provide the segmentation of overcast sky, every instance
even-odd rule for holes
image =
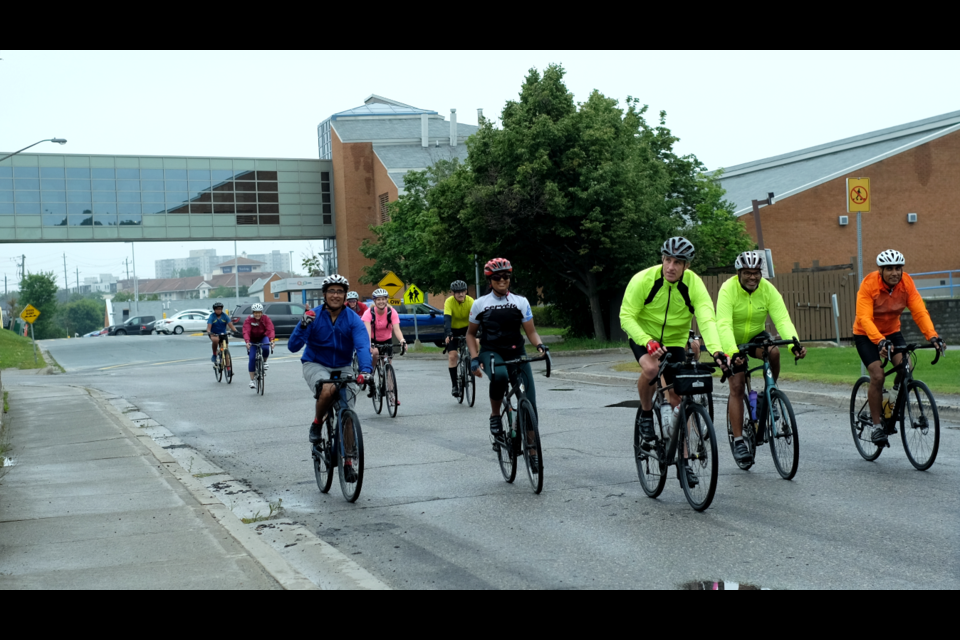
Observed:
[[[951,78],[960,64],[960,52],[743,52],[385,52],[36,52],[0,51],[0,150],[13,151],[41,139],[57,136],[70,141],[62,148],[45,142],[30,152],[194,156],[317,158],[316,125],[331,114],[360,105],[371,92],[446,115],[456,107],[459,121],[475,125],[479,107],[488,118],[498,116],[506,100],[515,98],[528,68],[559,62],[567,69],[566,84],[580,102],[594,89],[621,100],[631,95],[650,105],[651,121],[664,109],[679,152],[696,154],[710,169],[734,165],[960,109],[960,88]],[[78,267],[82,278],[108,272],[121,276],[132,245],[123,243],[0,244],[0,274],[15,279],[14,257],[26,253],[27,271],[52,270],[62,278],[64,252],[72,286]],[[154,277],[154,259],[186,256],[188,249],[214,247],[221,254],[232,253],[232,243],[138,243],[136,249],[138,277]],[[274,249],[304,254],[306,242],[240,242],[238,250],[257,254]]]

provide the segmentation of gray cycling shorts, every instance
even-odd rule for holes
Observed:
[[[322,380],[329,379],[331,371],[338,370],[347,375],[353,375],[352,367],[350,365],[337,369],[330,369],[314,362],[304,362],[302,365],[303,377],[312,395],[315,392],[317,381]],[[349,408],[353,409],[355,404],[356,397],[359,392],[359,385],[352,383],[343,388],[341,396],[345,396],[348,401]]]

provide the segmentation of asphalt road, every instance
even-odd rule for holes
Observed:
[[[632,425],[635,409],[610,406],[635,399],[635,390],[537,377],[545,467],[544,493],[534,496],[521,468],[513,486],[502,481],[487,435],[487,382],[478,382],[478,405],[471,409],[452,400],[444,361],[398,357],[399,417],[376,416],[368,400],[357,400],[367,454],[363,494],[355,506],[344,502],[336,484],[326,496],[315,485],[306,437],[314,400],[300,374],[300,360],[281,346],[272,361],[264,398],[247,389],[243,367],[231,386],[216,382],[210,368],[208,341],[202,337],[145,336],[52,341],[45,344],[68,373],[56,382],[89,386],[121,395],[239,479],[244,478],[270,502],[282,497],[287,516],[304,524],[393,587],[404,588],[677,588],[691,581],[725,581],[774,588],[960,588],[960,455],[960,424],[943,422],[939,457],[930,472],[916,472],[908,462],[897,439],[875,464],[863,461],[853,446],[846,414],[811,405],[795,404],[801,440],[800,470],[793,482],[781,481],[765,448],[750,473],[736,469],[725,440],[721,440],[720,482],[714,503],[703,515],[691,511],[675,478],[655,502],[641,492],[632,458]],[[556,357],[555,367],[565,369],[598,366],[611,355],[590,358]]]

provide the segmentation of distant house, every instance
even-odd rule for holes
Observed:
[[[266,263],[244,257],[237,257],[236,260],[232,259],[217,265],[214,269],[213,275],[233,274],[235,268],[239,274],[250,273],[260,273]]]
[[[167,301],[191,299],[206,299],[210,297],[211,292],[222,286],[232,288],[238,285],[242,287],[251,287],[264,277],[263,273],[250,271],[237,274],[219,274],[208,276],[196,276],[184,278],[160,279],[138,279],[138,291],[141,296],[157,294],[161,301]],[[134,284],[132,279],[119,281],[118,290],[130,292],[134,292]],[[270,275],[276,279],[290,276],[290,274],[278,273]]]

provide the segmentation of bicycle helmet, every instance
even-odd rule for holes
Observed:
[[[450,284],[450,288],[452,292],[466,291],[468,287],[466,282],[460,280],[456,280]]]
[[[335,284],[342,285],[345,289],[349,289],[349,281],[344,277],[338,274],[332,274],[332,275],[325,277],[322,283],[322,290],[325,292],[328,287]]]
[[[346,301],[353,300],[359,300],[359,293],[355,291],[349,291],[346,296]]]
[[[502,258],[494,258],[487,262],[484,267],[484,276],[490,276],[496,272],[507,272],[512,273],[512,266],[509,260]]]
[[[661,248],[661,252],[662,256],[667,256],[690,262],[694,259],[695,253],[695,249],[692,243],[684,237],[679,236],[670,238],[664,242]]]
[[[389,292],[382,288],[378,288],[371,294],[374,299],[382,297],[389,297]]]
[[[876,262],[878,267],[891,266],[903,266],[905,262],[903,254],[900,251],[892,250],[885,250],[878,255]]]
[[[744,269],[761,269],[761,267],[763,260],[759,251],[745,251],[736,257],[735,267],[737,271]]]
[[[216,301],[212,306],[213,309],[222,308],[220,309],[224,308],[224,304],[222,302]]]
[[[251,313],[254,312],[258,312],[256,311],[263,312],[264,310],[264,305],[260,303],[254,303],[251,308]]]

